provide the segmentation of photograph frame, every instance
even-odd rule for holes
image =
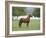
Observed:
[[[5,1],[5,37],[15,37],[26,36],[30,36],[41,35],[45,35],[45,4],[44,3],[40,3],[30,2],[24,2],[12,1]],[[43,33],[33,33],[21,34],[9,34],[9,4],[14,4],[17,3],[22,4],[20,3],[25,4],[36,5],[42,5],[43,7]]]

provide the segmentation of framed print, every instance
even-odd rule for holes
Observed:
[[[44,35],[45,33],[45,7],[44,3],[40,3],[28,2],[24,2],[10,1],[5,1],[5,29],[6,27],[5,32],[6,33],[5,36],[7,37],[11,37],[11,36],[15,37],[22,36],[29,36],[40,35]]]

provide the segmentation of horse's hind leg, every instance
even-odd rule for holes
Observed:
[[[20,22],[19,22],[19,26],[20,28],[22,23]]]
[[[30,23],[27,23],[27,28],[29,24]]]

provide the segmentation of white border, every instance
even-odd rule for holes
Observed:
[[[10,22],[9,29],[10,27],[9,31],[9,34],[21,34],[32,33],[43,33],[43,6],[41,5],[26,5],[22,4],[24,5],[20,4],[11,4],[9,5],[10,9],[9,15],[10,13],[9,19],[10,17],[9,24]],[[31,7],[40,8],[40,30],[36,30],[26,31],[12,31],[12,6],[17,7]]]

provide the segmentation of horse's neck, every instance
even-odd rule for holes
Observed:
[[[26,17],[29,19],[30,19],[30,17]]]

